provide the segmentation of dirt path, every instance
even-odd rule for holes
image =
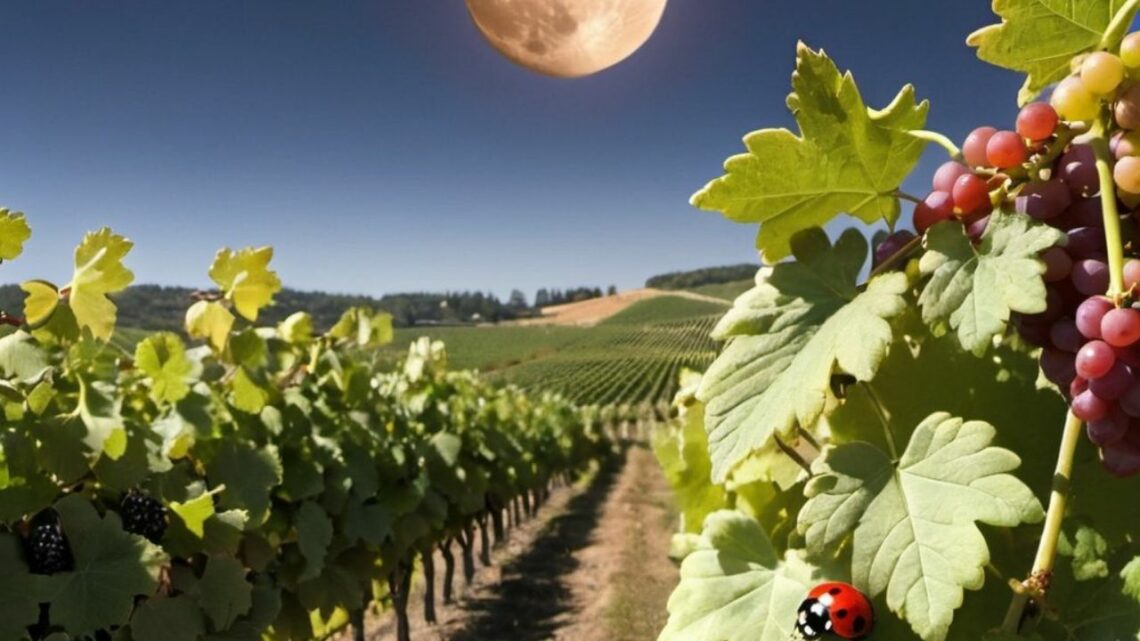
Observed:
[[[663,290],[651,288],[641,288],[621,292],[617,294],[573,303],[543,307],[541,317],[505,322],[500,324],[527,325],[551,325],[592,326],[614,315],[639,301],[662,296],[672,296],[713,303],[728,308],[732,303],[723,299],[684,290]]]
[[[422,584],[413,589],[411,613],[413,641],[653,641],[666,621],[665,602],[677,579],[677,570],[666,556],[674,520],[669,491],[653,456],[645,446],[634,446],[600,471],[588,487],[557,489],[537,519],[523,524],[511,534],[509,543],[496,551],[491,568],[480,567],[473,584],[464,588],[460,576],[456,580],[458,602],[447,606],[437,605],[438,624],[432,626],[422,622]],[[392,616],[385,615],[369,622],[367,636],[370,641],[387,641],[394,638]],[[437,559],[437,576],[443,564]]]

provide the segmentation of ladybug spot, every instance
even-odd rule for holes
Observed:
[[[848,610],[846,609],[841,609],[836,612],[835,611],[835,616],[841,619],[846,618],[848,615]]]
[[[862,632],[866,626],[866,622],[863,616],[859,616],[855,618],[853,625],[854,631],[858,633]]]
[[[838,587],[835,587],[829,590],[829,594],[833,595],[837,595],[841,593],[842,589]]]

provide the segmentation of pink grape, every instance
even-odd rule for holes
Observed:
[[[964,213],[971,213],[979,210],[990,203],[988,188],[985,180],[973,174],[961,175],[956,181],[952,191],[953,200],[957,209]]]
[[[1090,391],[1084,391],[1074,397],[1071,403],[1071,409],[1074,415],[1081,420],[1087,423],[1100,420],[1108,413],[1108,404],[1104,401],[1096,396]]]
[[[970,240],[976,243],[980,242],[989,222],[989,216],[982,216],[971,222],[966,226],[966,233]]]
[[[1100,329],[1103,317],[1114,307],[1113,303],[1106,298],[1097,295],[1086,300],[1079,305],[1075,313],[1075,323],[1082,335],[1089,339],[1101,339]]]
[[[1123,274],[1124,288],[1131,289],[1140,282],[1140,260],[1136,259],[1129,259],[1124,263],[1123,270]]]
[[[1060,119],[1054,108],[1046,102],[1034,102],[1027,105],[1020,110],[1016,122],[1016,131],[1025,138],[1034,141],[1044,140],[1051,137]]]
[[[960,176],[971,173],[970,169],[965,165],[959,162],[953,161],[947,161],[938,168],[935,173],[932,182],[933,189],[936,191],[951,192],[956,181]]]
[[[1094,340],[1087,343],[1077,353],[1075,361],[1075,369],[1078,376],[1092,381],[1106,375],[1112,368],[1115,363],[1115,352],[1108,344],[1100,340]]]
[[[967,165],[974,167],[985,166],[987,161],[986,150],[990,138],[996,133],[996,128],[986,126],[974,129],[966,138],[962,147],[962,153]]]
[[[1108,311],[1101,320],[1101,337],[1105,342],[1114,347],[1127,347],[1140,340],[1140,313],[1130,308],[1117,308]]]

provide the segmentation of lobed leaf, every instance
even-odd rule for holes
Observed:
[[[219,286],[241,316],[251,321],[257,320],[260,309],[270,304],[274,294],[281,290],[281,282],[276,273],[268,269],[268,265],[273,255],[273,247],[247,248],[236,251],[226,248],[219,250],[209,270],[209,275]]]

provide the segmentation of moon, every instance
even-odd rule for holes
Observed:
[[[483,35],[492,46],[511,61],[536,72],[556,77],[569,78],[593,74],[619,63],[637,51],[650,37],[660,22],[667,0],[466,0],[471,17]]]

